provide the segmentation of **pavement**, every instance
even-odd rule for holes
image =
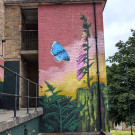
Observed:
[[[37,108],[37,111],[35,111],[35,108],[31,108],[29,109],[29,113],[27,113],[27,108],[19,108],[21,109],[17,110],[16,117],[12,117],[14,116],[14,111],[10,110],[1,110],[0,108],[0,132],[2,132],[9,129],[19,125],[20,124],[24,123],[37,117],[41,116],[43,113],[43,108],[39,107],[41,108]]]

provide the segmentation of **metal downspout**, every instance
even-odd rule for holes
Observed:
[[[94,15],[95,29],[95,33],[96,47],[96,57],[97,67],[97,71],[98,85],[97,92],[98,90],[97,94],[98,92],[97,97],[98,95],[98,104],[99,118],[99,122],[100,126],[99,124],[100,130],[101,132],[102,130],[102,125],[101,112],[101,96],[100,98],[101,92],[100,86],[99,73],[99,65],[98,52],[97,36],[97,28],[96,15],[96,3],[95,2],[93,3],[94,9]]]

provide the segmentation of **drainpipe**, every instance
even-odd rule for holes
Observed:
[[[98,93],[97,91],[98,95],[97,93],[98,99],[98,106],[99,118],[99,122],[100,126],[99,124],[100,130],[101,132],[102,130],[102,125],[101,112],[101,96],[100,98],[101,92],[100,86],[99,73],[99,65],[98,52],[97,36],[97,28],[96,15],[96,3],[95,2],[93,3],[94,9],[94,15],[95,29],[95,33],[96,47],[96,56],[97,70],[98,86],[97,89]]]

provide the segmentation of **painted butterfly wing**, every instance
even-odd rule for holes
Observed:
[[[62,60],[66,61],[70,61],[70,57],[66,50],[57,42],[55,40],[52,45],[51,54],[55,56],[55,60],[58,62],[62,61]]]
[[[51,54],[55,56],[56,55],[60,52],[65,50],[58,42],[54,41],[52,45]]]
[[[70,58],[66,50],[62,51],[64,52],[61,52],[55,56],[55,60],[58,62],[63,61],[61,60],[66,61],[70,61]]]

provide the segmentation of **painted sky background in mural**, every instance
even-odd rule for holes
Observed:
[[[45,87],[42,89],[46,89],[44,84],[44,80],[48,81],[50,83],[55,86],[60,90],[65,90],[62,92],[68,96],[73,96],[75,99],[76,95],[76,90],[81,87],[83,87],[87,84],[83,83],[83,80],[79,81],[77,80],[76,75],[76,71],[77,71],[76,67],[77,63],[76,62],[76,58],[78,57],[79,47],[81,43],[81,40],[83,31],[82,26],[82,22],[80,19],[80,15],[84,15],[87,17],[88,21],[92,23],[92,25],[90,31],[91,35],[91,39],[89,44],[92,44],[92,47],[90,48],[90,52],[89,54],[90,58],[94,58],[94,62],[95,62],[90,70],[90,76],[94,77],[93,81],[97,81],[96,66],[96,61],[95,36],[94,21],[93,4],[79,4],[75,5],[59,5],[55,6],[51,5],[45,6],[39,6],[38,10],[39,24],[39,79],[39,83]],[[105,57],[104,50],[104,36],[103,31],[102,8],[102,4],[97,4],[96,10],[98,11],[97,14],[97,24],[98,34],[99,56],[100,76],[100,80],[105,83],[106,83],[105,60],[104,55]],[[62,61],[58,63],[54,60],[54,56],[50,54],[50,52],[53,41],[56,41],[60,43],[66,50],[69,54],[70,58],[70,62],[66,62]],[[86,79],[86,77],[83,78]]]

